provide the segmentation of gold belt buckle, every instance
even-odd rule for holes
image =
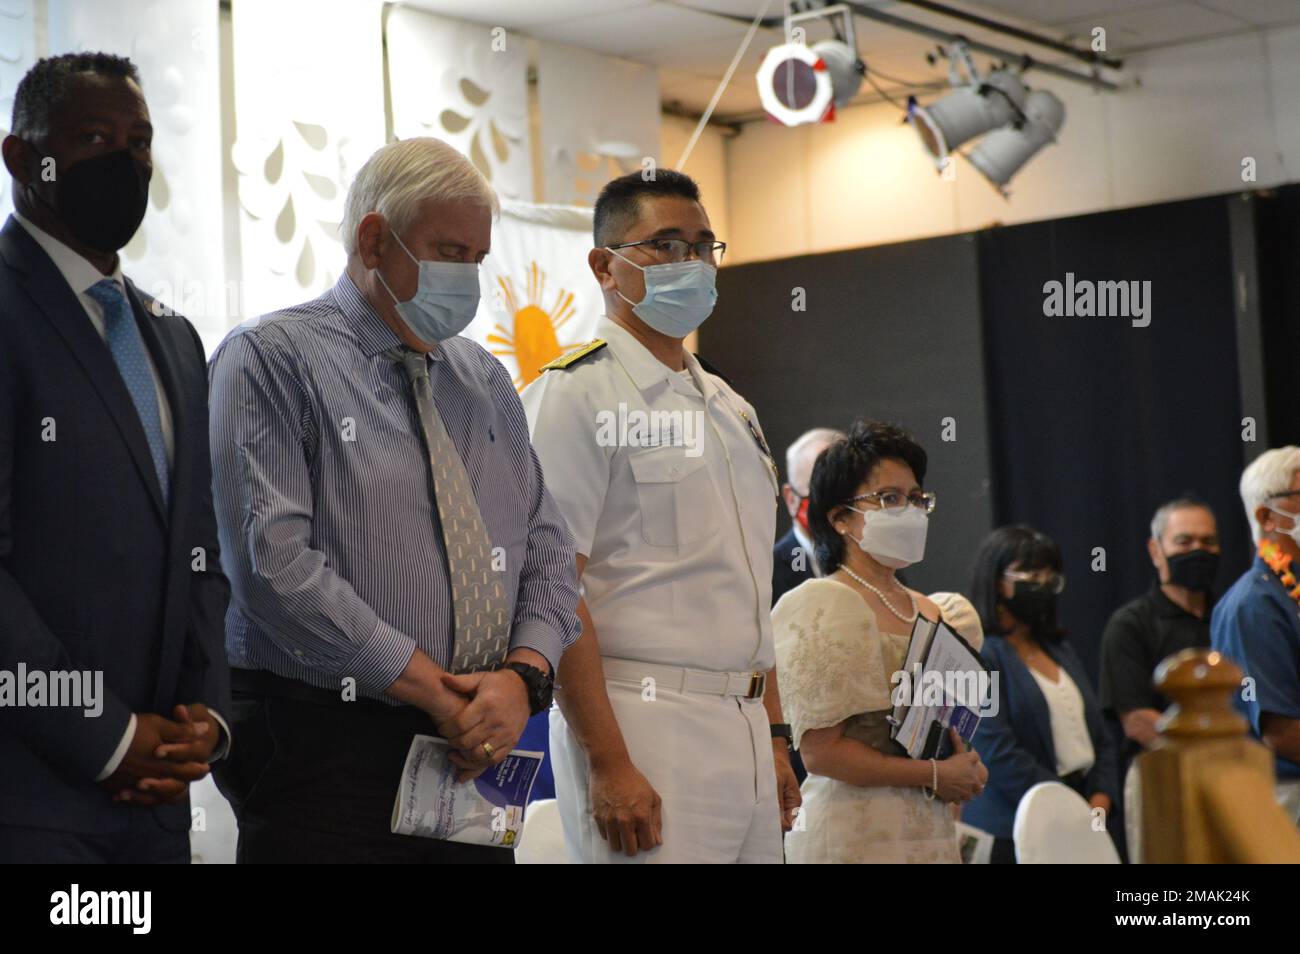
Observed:
[[[750,688],[746,698],[751,699],[760,698],[764,695],[766,675],[767,673],[756,671],[751,674]]]

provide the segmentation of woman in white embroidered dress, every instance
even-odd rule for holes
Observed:
[[[891,425],[863,420],[817,459],[810,485],[809,524],[826,577],[807,581],[785,595],[772,610],[782,705],[807,770],[801,813],[785,844],[790,863],[859,862],[959,862],[951,803],[962,803],[981,792],[988,775],[977,754],[960,747],[946,760],[912,760],[890,736],[891,676],[902,668],[912,626],[918,613],[936,621],[941,611],[930,599],[901,585],[894,571],[922,559],[934,495],[922,491],[927,453],[904,431]]]

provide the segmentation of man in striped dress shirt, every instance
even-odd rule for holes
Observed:
[[[438,733],[450,740],[463,778],[501,761],[517,741],[530,714],[549,705],[551,674],[578,631],[574,543],[545,486],[511,377],[493,357],[458,333],[472,319],[478,302],[477,264],[488,254],[495,195],[478,171],[449,145],[433,139],[412,139],[382,147],[363,167],[349,191],[343,229],[348,268],[335,287],[317,299],[246,323],[225,339],[210,362],[215,493],[221,542],[228,549],[233,598],[227,621],[227,649],[233,672],[236,746],[218,781],[237,811],[240,861],[510,861],[510,851],[389,834],[389,818],[412,735]]]

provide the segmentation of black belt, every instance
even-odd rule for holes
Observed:
[[[389,705],[381,701],[359,696],[354,700],[345,700],[341,691],[333,691],[313,686],[300,681],[279,676],[267,671],[236,668],[231,668],[231,691],[236,694],[259,696],[268,696],[316,705],[361,707],[365,711],[376,713],[388,713],[408,717],[419,710],[409,705]]]

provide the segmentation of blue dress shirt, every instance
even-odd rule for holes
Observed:
[[[1215,605],[1211,618],[1211,645],[1242,668],[1245,676],[1252,680],[1252,691],[1234,693],[1234,703],[1247,717],[1255,734],[1260,735],[1260,713],[1267,712],[1290,719],[1300,719],[1300,607],[1289,598],[1279,580],[1260,557],[1256,557],[1250,569],[1240,577]],[[1275,755],[1276,772],[1279,779],[1300,779],[1300,764]]]
[[[449,664],[454,624],[444,543],[417,412],[404,368],[384,353],[402,343],[346,275],[319,299],[247,322],[228,335],[210,360],[211,441],[216,508],[223,559],[233,592],[225,630],[231,666],[264,670],[336,692],[352,676],[360,695],[396,703],[384,694],[418,647],[444,668]],[[455,336],[432,351],[429,365],[434,401],[471,481],[496,558],[502,561],[512,621],[510,646],[533,648],[557,667],[562,651],[579,636],[575,550],[571,536],[546,489],[520,402],[505,368],[477,344]]]

